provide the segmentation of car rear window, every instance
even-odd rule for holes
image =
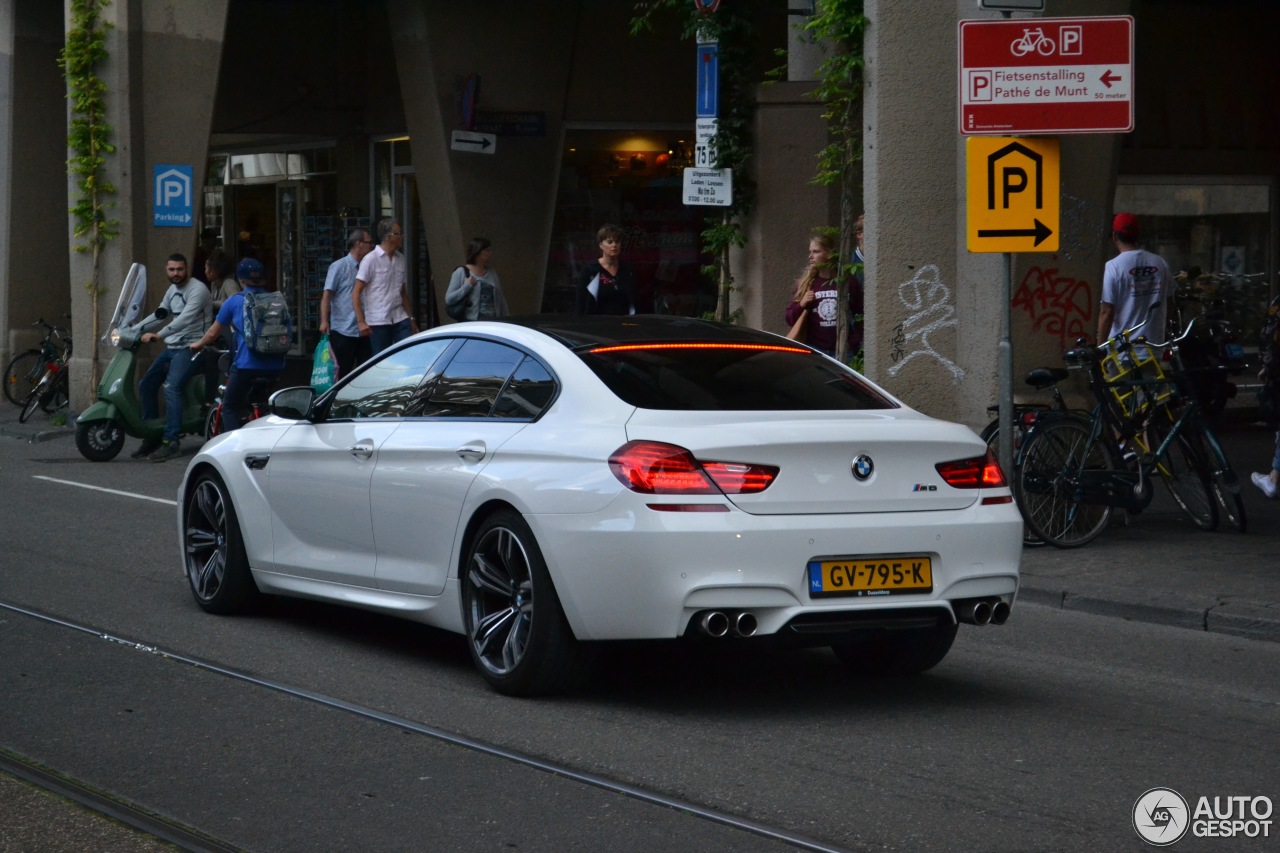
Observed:
[[[820,410],[856,410],[896,408],[896,404],[861,379],[857,374],[811,351],[789,346],[679,343],[665,344],[603,346],[579,352],[585,362],[616,396],[636,407],[665,410],[724,410],[747,411]]]

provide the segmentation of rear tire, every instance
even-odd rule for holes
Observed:
[[[881,629],[832,646],[832,650],[850,673],[858,675],[893,676],[907,676],[919,674],[935,666],[943,660],[951,648],[959,626],[946,617],[940,616],[936,625],[930,628]]]
[[[518,513],[503,509],[486,519],[473,536],[461,577],[467,643],[472,659],[482,676],[497,692],[514,696],[527,696],[564,691],[588,675],[587,650],[575,640],[530,527]]]
[[[1103,504],[1086,504],[1081,501],[1079,482],[1082,472],[1107,473],[1115,471],[1115,464],[1102,442],[1092,440],[1092,423],[1084,419],[1064,418],[1038,426],[1027,438],[1021,465],[1016,473],[1017,488],[1015,494],[1024,517],[1033,534],[1060,548],[1080,547],[1093,540],[1105,529],[1112,513],[1112,506]]]
[[[38,384],[28,395],[19,414],[19,423],[25,423],[34,413],[39,408],[41,397],[43,396],[41,387]]]
[[[84,422],[78,422],[76,426],[75,440],[77,449],[86,459],[96,462],[108,462],[120,453],[125,441],[125,435],[119,424],[110,418]]]
[[[223,615],[244,611],[260,594],[252,577],[236,513],[226,486],[214,472],[206,471],[197,477],[184,500],[183,527],[184,562],[189,585],[197,604],[206,612]]]
[[[23,406],[43,372],[44,359],[40,350],[29,350],[14,357],[6,367],[3,380],[5,397],[16,406]]]

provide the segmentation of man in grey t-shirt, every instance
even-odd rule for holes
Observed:
[[[1121,331],[1137,325],[1145,319],[1145,323],[1133,333],[1134,337],[1145,335],[1149,340],[1166,341],[1166,307],[1173,294],[1173,280],[1166,262],[1161,257],[1138,246],[1141,232],[1137,218],[1131,213],[1121,212],[1114,217],[1112,225],[1112,241],[1120,253],[1106,264],[1104,275],[1097,331],[1097,342],[1102,343]]]

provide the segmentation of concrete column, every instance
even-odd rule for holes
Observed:
[[[4,80],[0,84],[2,138],[0,156],[0,254],[3,264],[0,286],[0,327],[8,333],[0,350],[24,349],[35,344],[43,334],[30,326],[39,317],[63,327],[68,326],[69,297],[65,286],[67,270],[65,242],[57,237],[65,226],[67,205],[60,191],[66,174],[64,88],[56,61],[63,42],[62,14],[56,4],[5,3],[6,32],[0,35],[5,45]],[[39,244],[43,251],[35,252],[24,248]]]
[[[117,187],[112,214],[118,221],[119,237],[108,243],[100,260],[100,292],[95,299],[83,287],[93,276],[93,259],[89,253],[72,254],[70,279],[77,345],[71,373],[72,409],[85,407],[95,395],[91,380],[94,328],[99,339],[105,332],[124,277],[133,261],[148,267],[149,303],[154,304],[167,285],[162,272],[166,256],[179,251],[191,258],[196,244],[195,222],[188,228],[157,228],[153,226],[152,173],[154,164],[190,164],[193,168],[193,206],[197,212],[205,168],[228,0],[208,0],[199,4],[176,4],[163,0],[134,0],[107,5],[101,14],[115,26],[107,34],[108,59],[98,73],[106,83],[107,118],[117,150],[107,157],[105,178]],[[114,353],[109,345],[98,345],[100,369]],[[68,194],[74,199],[79,191],[68,175]]]
[[[966,240],[965,145],[957,124],[957,21],[999,15],[977,11],[972,0],[947,5],[906,3],[899,0],[866,0],[871,24],[866,40],[867,74],[864,156],[866,182],[868,270],[865,350],[867,373],[910,404],[926,413],[980,427],[988,418],[985,408],[996,401],[1001,317],[1000,254],[967,252]],[[1027,368],[1061,364],[1061,352],[1079,334],[1092,335],[1102,266],[1108,256],[1106,227],[1118,163],[1118,135],[1068,135],[1062,137],[1062,246],[1059,252],[1014,256],[1012,314],[1016,388]],[[1053,13],[1061,16],[1125,14],[1130,4],[1125,0],[1062,0]]]

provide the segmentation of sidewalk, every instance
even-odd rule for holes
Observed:
[[[1200,532],[1185,518],[1160,485],[1152,504],[1125,524],[1115,522],[1100,537],[1082,548],[1062,550],[1051,547],[1027,548],[1023,550],[1021,601],[1133,620],[1280,642],[1280,501],[1267,501],[1248,479],[1252,471],[1266,469],[1272,457],[1275,433],[1252,420],[1250,408],[1230,408],[1216,427],[1239,477],[1249,520],[1248,534],[1238,534],[1224,520],[1216,532]],[[24,425],[17,422],[18,409],[5,401],[0,411],[0,439],[61,443],[74,455],[74,416],[63,426],[56,426],[48,415],[37,413]]]

